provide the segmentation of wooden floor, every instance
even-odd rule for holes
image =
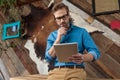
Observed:
[[[106,25],[110,28],[110,25],[111,21],[116,20],[120,20],[120,13],[107,14],[105,15],[93,16],[93,14],[92,10],[93,12],[92,7],[92,0],[66,0],[68,1],[75,5],[77,7],[81,9],[87,13],[91,16],[92,16],[99,21]],[[114,31],[118,34],[120,35],[120,29],[115,29],[112,31]]]
[[[35,75],[31,75],[19,77],[10,78],[10,80],[47,80],[47,75],[41,75],[37,74]],[[120,79],[100,79],[94,78],[90,78],[86,80],[120,80]]]
[[[101,52],[101,56],[100,60],[94,63],[86,63],[86,71],[89,76],[88,76],[87,80],[120,80],[120,51],[120,46],[118,46],[112,41],[100,33],[93,33],[92,36]],[[28,57],[25,56],[29,56],[29,51],[28,51],[23,47],[24,41],[25,40],[19,39],[11,39],[4,42],[6,43],[3,43],[8,45],[6,46],[13,45],[13,47],[11,48],[6,48],[4,49],[8,51],[4,51],[4,54],[1,55],[2,62],[3,61],[6,68],[6,69],[11,77],[10,80],[46,80],[47,78],[47,76],[45,75],[38,75],[37,72],[38,74],[35,63]],[[81,9],[90,14],[92,10],[90,3],[86,2],[87,1],[93,1],[91,0],[67,0],[69,1]],[[120,20],[120,14],[114,13],[116,14],[105,15],[97,16],[97,19],[101,21],[102,22],[106,22],[104,23],[108,24],[115,18],[118,20],[119,18]],[[1,17],[0,22],[3,23],[4,19],[2,18]],[[119,29],[116,33],[120,34]],[[21,75],[26,75],[26,74],[29,76],[20,76]],[[116,78],[114,79],[107,79],[109,78]],[[37,74],[35,75],[29,75],[30,74]],[[14,76],[19,76],[21,77],[16,77]],[[2,41],[0,42],[1,44],[2,42]],[[113,37],[115,36],[110,36]],[[119,79],[115,79],[118,78],[119,78]],[[48,0],[44,0],[46,1]],[[114,17],[115,15],[116,17]],[[100,25],[99,27],[101,27]],[[3,72],[5,72],[4,70]],[[7,80],[6,78],[5,80]],[[119,16],[116,16],[117,15]],[[2,26],[1,27],[2,29]],[[2,45],[3,47],[3,44]],[[14,47],[15,46],[17,47]]]

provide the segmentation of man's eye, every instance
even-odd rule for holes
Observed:
[[[58,20],[66,18],[68,15],[69,14],[66,14],[60,17],[56,17],[55,19],[59,19]]]
[[[63,15],[63,16],[56,18],[58,19],[62,19],[66,17],[66,15]]]
[[[57,17],[57,19],[61,19],[64,18],[64,15],[60,17]]]

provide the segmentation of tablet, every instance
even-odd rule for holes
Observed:
[[[59,62],[69,62],[71,61],[67,58],[69,57],[73,55],[73,54],[77,54],[78,52],[78,47],[77,43],[63,43],[59,44],[55,44],[53,45],[55,50],[55,52]]]

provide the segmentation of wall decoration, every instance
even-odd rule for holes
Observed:
[[[20,36],[20,21],[16,21],[18,22],[9,23],[11,24],[4,24],[3,27],[2,36],[2,40],[4,40],[12,38],[16,38]]]
[[[120,10],[120,0],[92,0],[93,14],[94,15],[108,14],[116,12],[119,12]]]

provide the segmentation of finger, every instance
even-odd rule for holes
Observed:
[[[71,56],[82,56],[82,54],[78,53],[73,55]]]
[[[84,55],[80,54],[78,55],[72,55],[73,59],[74,58],[84,59]]]
[[[82,60],[83,62],[83,59],[75,58],[69,58],[69,60],[76,63],[80,62],[80,64]]]

